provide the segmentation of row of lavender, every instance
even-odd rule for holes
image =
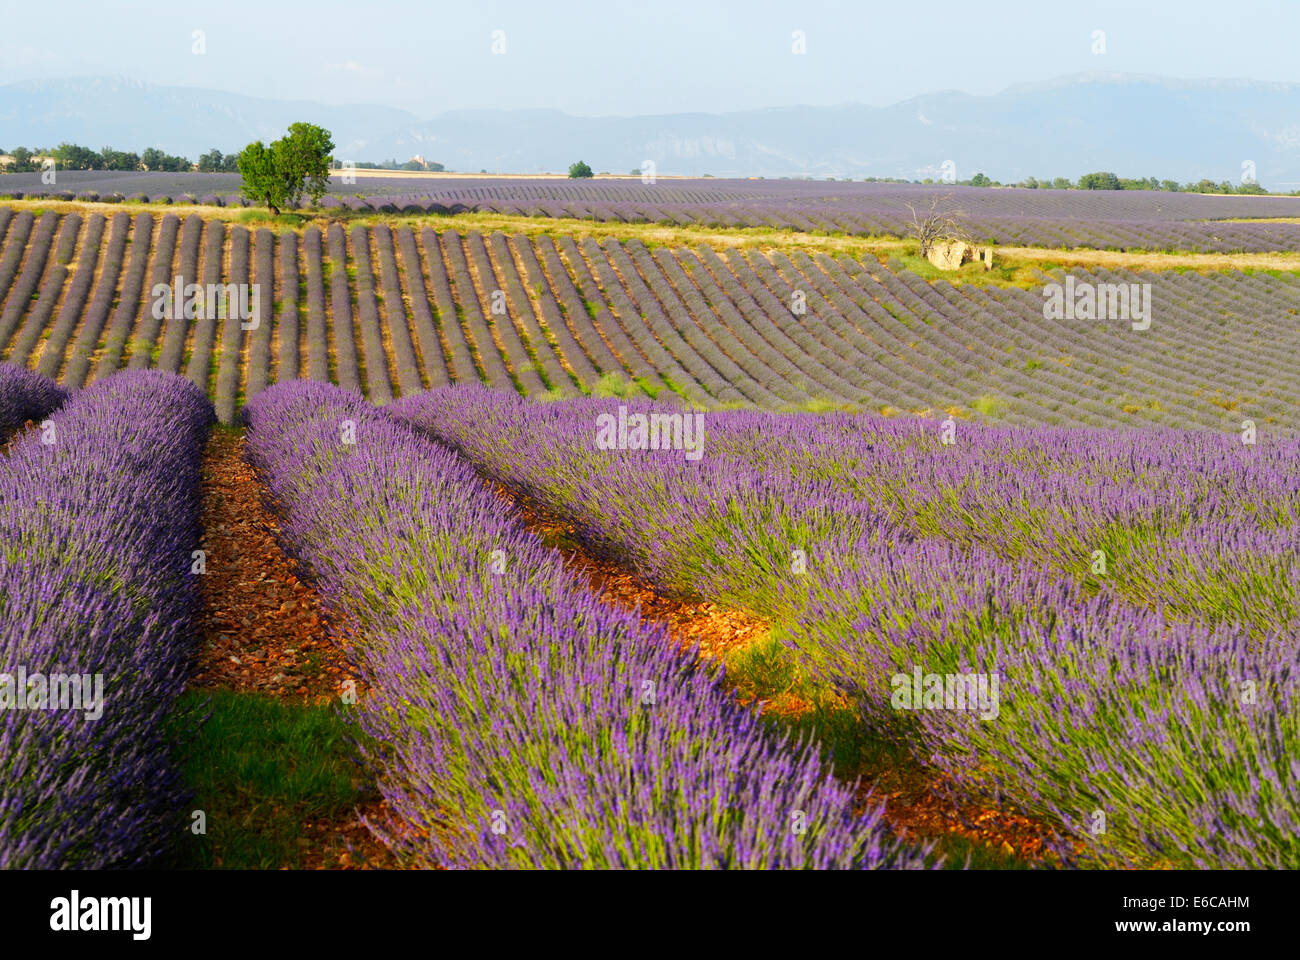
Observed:
[[[877,812],[854,814],[854,789],[829,777],[812,746],[773,739],[754,715],[736,705],[700,661],[670,645],[663,629],[600,601],[481,481],[465,462],[338,387],[298,382],[269,388],[248,406],[250,457],[281,511],[286,545],[310,566],[325,599],[357,627],[359,668],[370,689],[358,706],[392,819],[371,824],[411,866],[744,868],[920,866],[920,856],[889,839]]]
[[[192,668],[198,595],[192,566],[198,537],[200,451],[212,419],[212,407],[193,385],[178,377],[138,371],[105,380],[78,394],[36,431],[22,435],[0,461],[0,682],[0,772],[0,868],[56,868],[144,867],[173,852],[189,815],[176,762],[164,729]]]
[[[246,207],[252,204],[240,195],[194,194],[179,194],[174,196],[160,193],[151,194],[137,193],[126,195],[116,192],[101,194],[92,190],[76,192],[68,190],[47,191],[43,190],[24,190],[11,189],[0,193],[0,197],[16,200],[50,200],[54,201],[117,204],[121,203],[174,205],[197,205],[223,207]]]
[[[1211,867],[1300,866],[1300,710],[1300,481],[1293,472],[1300,450],[1295,439],[1247,449],[1233,439],[1196,434],[964,429],[948,444],[934,423],[713,412],[694,448],[648,449],[634,415],[672,412],[647,405],[588,400],[537,406],[506,394],[457,387],[406,399],[389,410],[464,453],[484,471],[568,519],[588,545],[621,557],[662,587],[745,607],[772,619],[787,655],[814,679],[836,687],[857,704],[864,723],[899,740],[968,791],[1003,798],[1059,823],[1099,862]],[[977,704],[928,699],[932,677],[983,681]]]
[[[637,240],[507,235],[377,226],[275,233],[174,215],[60,215],[0,208],[0,358],[27,364],[73,388],[124,366],[184,372],[203,389],[213,389],[221,419],[231,423],[240,400],[273,381],[299,377],[338,383],[380,402],[425,387],[479,380],[537,398],[616,390],[703,406],[746,405],[775,409],[817,404],[1069,426],[1147,424],[1239,431],[1248,419],[1267,429],[1295,429],[1300,371],[1291,360],[1300,346],[1300,285],[1292,275],[1077,270],[1040,275],[1037,288],[928,282],[898,265],[789,250],[648,247]],[[154,310],[153,289],[188,281],[256,283],[261,314],[252,325],[182,312],[162,320]],[[1106,289],[1122,292],[1134,315],[1095,320],[1044,315],[1052,283],[1106,300]]]

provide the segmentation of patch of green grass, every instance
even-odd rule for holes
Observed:
[[[636,377],[634,382],[646,395],[653,399],[658,397],[665,387],[659,384],[656,384],[646,377]]]
[[[994,395],[985,395],[971,401],[970,407],[977,412],[987,417],[995,418],[1001,415],[1007,408],[1006,401]]]
[[[995,246],[995,266],[989,270],[984,269],[984,265],[977,261],[968,262],[957,270],[942,270],[935,266],[927,259],[919,255],[914,248],[906,252],[892,254],[902,266],[929,282],[941,280],[959,284],[966,283],[981,286],[1028,287],[1033,285],[1033,280],[1025,275],[1022,262],[998,261]]]
[[[816,414],[831,412],[853,412],[859,409],[857,405],[843,402],[835,401],[822,397],[814,396],[803,401],[792,408],[794,411]]]
[[[944,858],[941,868],[951,870],[971,869],[976,870],[1012,870],[1051,869],[1051,863],[1035,864],[987,844],[974,841],[960,834],[946,834],[939,840],[928,861],[933,864],[939,856]]]
[[[867,785],[879,781],[883,787],[897,786],[920,774],[915,761],[898,740],[869,729],[850,705],[814,685],[793,662],[776,634],[732,653],[726,658],[725,682],[744,703],[766,702],[763,719],[779,735],[786,733],[818,741],[840,779],[860,778]],[[936,838],[928,861],[933,864],[942,859],[943,869],[1029,869],[1042,866],[955,833]]]
[[[194,795],[193,808],[205,812],[206,835],[185,834],[186,861],[190,866],[229,869],[270,869],[301,866],[306,843],[302,823],[341,818],[372,795],[353,746],[355,729],[344,722],[335,705],[307,706],[284,703],[268,696],[224,691],[186,693],[175,720],[182,758],[183,777]]]
[[[771,636],[731,653],[726,660],[725,678],[728,685],[743,702],[768,702],[764,712],[766,721],[778,729],[817,740],[840,777],[854,777],[863,771],[910,762],[894,743],[867,731],[853,707],[816,686],[798,669],[777,637]]]
[[[611,372],[604,375],[592,386],[591,395],[597,397],[618,397],[626,399],[635,398],[642,395],[642,390],[636,381],[629,381],[616,372]]]
[[[239,213],[236,218],[237,222],[244,224],[271,224],[281,227],[299,227],[309,222],[312,218],[304,215],[293,213],[282,213],[277,216],[272,216],[268,210],[261,208],[250,208]]]

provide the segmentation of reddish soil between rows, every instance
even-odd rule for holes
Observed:
[[[337,632],[329,629],[327,614],[313,588],[298,578],[294,561],[284,554],[276,540],[278,523],[262,501],[262,487],[243,456],[243,438],[218,430],[207,445],[203,467],[203,524],[207,571],[201,582],[204,606],[200,627],[204,638],[199,671],[191,685],[197,688],[215,687],[262,693],[283,699],[307,703],[322,703],[339,699],[349,678],[356,682]]]
[[[244,438],[228,431],[215,431],[206,448],[203,463],[203,522],[206,571],[200,582],[204,606],[200,622],[202,641],[198,671],[191,684],[192,689],[224,689],[305,704],[337,703],[352,680],[358,697],[365,696],[366,686],[354,675],[347,658],[345,632],[332,624],[315,589],[298,578],[294,561],[283,552],[276,539],[278,523],[263,501],[264,488],[243,456]],[[362,823],[362,816],[383,817],[385,804],[377,800],[340,820],[302,823],[302,861],[309,869],[393,867],[393,857]]]

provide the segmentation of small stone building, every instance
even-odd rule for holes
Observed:
[[[977,260],[982,263],[985,270],[993,269],[993,246],[977,246],[958,240],[956,241],[940,241],[930,246],[926,257],[930,263],[941,270],[959,270],[965,263]]]

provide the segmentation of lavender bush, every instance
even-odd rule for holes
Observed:
[[[30,682],[25,690],[4,689],[11,699],[0,713],[0,868],[83,869],[147,866],[168,852],[183,829],[187,812],[177,766],[163,732],[165,723],[193,667],[197,592],[193,553],[198,544],[200,451],[213,415],[210,404],[189,382],[154,372],[131,372],[92,384],[53,418],[53,429],[22,437],[0,464],[0,645],[0,669],[12,684],[22,669]],[[32,681],[38,675],[55,684],[59,674],[102,679],[86,686],[82,708]],[[26,709],[14,709],[13,696],[23,695]]]
[[[28,421],[41,421],[67,400],[67,392],[51,379],[10,363],[0,363],[0,443],[5,441]]]

